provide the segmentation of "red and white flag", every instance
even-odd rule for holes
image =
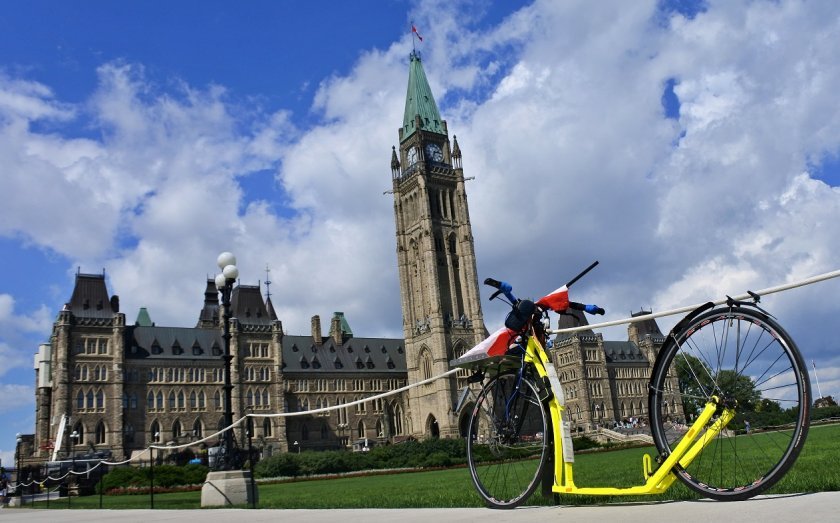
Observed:
[[[423,38],[419,33],[415,25],[413,23],[412,26],[412,34],[413,32],[422,43],[423,39]]]
[[[568,289],[566,285],[564,285],[536,302],[537,305],[550,309],[557,313],[562,312],[568,309],[569,305]]]
[[[504,355],[508,349],[512,339],[516,336],[516,332],[503,327],[493,333],[481,342],[465,353],[462,358],[481,356],[489,357],[494,356]]]

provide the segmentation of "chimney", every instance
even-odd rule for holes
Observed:
[[[311,318],[311,329],[312,337],[314,341],[315,345],[320,346],[322,343],[322,339],[320,318],[317,314]]]
[[[341,346],[343,343],[343,335],[341,327],[341,320],[340,315],[336,314],[331,318],[330,331],[329,335],[333,338],[334,342],[337,346]]]

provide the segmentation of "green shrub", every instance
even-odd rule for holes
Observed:
[[[154,486],[167,488],[176,486],[202,484],[204,483],[208,470],[206,466],[195,464],[183,466],[163,465],[154,467]],[[111,489],[136,488],[147,488],[151,486],[152,479],[151,475],[152,471],[151,467],[129,467],[114,468],[102,478],[102,486],[106,493]]]

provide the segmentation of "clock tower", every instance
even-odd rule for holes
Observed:
[[[399,148],[393,147],[391,160],[397,247],[408,379],[412,385],[450,370],[449,361],[458,357],[487,336],[480,304],[473,239],[469,217],[460,150],[455,136],[450,144],[446,122],[442,120],[427,81],[419,53],[410,54],[409,76],[403,124],[399,131]],[[466,420],[457,419],[453,410],[464,376],[454,375],[409,390],[410,433],[418,437],[458,437],[466,426]]]

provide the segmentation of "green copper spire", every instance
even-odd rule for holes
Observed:
[[[419,54],[413,51],[410,56],[410,67],[403,126],[403,142],[407,139],[420,129],[430,132],[446,135],[439,112],[424,72]],[[416,122],[417,114],[420,118],[420,125],[419,129]]]

